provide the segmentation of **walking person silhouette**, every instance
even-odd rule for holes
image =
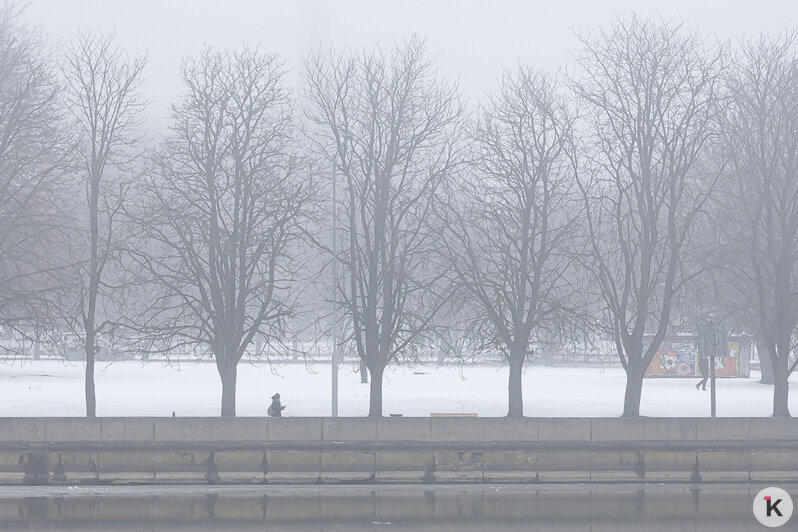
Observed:
[[[267,411],[268,416],[273,417],[282,417],[281,412],[287,407],[281,404],[280,399],[280,395],[281,394],[277,393],[271,397],[272,402],[268,408]]]
[[[699,390],[699,388],[704,391],[706,391],[706,385],[709,378],[709,366],[708,357],[700,357],[698,365],[701,374],[703,378],[696,384],[696,389]]]

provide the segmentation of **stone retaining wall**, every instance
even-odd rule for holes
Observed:
[[[798,480],[798,420],[767,418],[521,418],[431,418],[0,418],[0,484],[182,482],[238,483],[435,482],[601,482],[614,481],[677,482],[735,481],[770,482]]]

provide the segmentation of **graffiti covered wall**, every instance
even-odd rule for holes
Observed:
[[[660,375],[691,376],[696,374],[697,349],[694,342],[689,343],[685,342],[669,341],[665,341],[655,355],[647,371],[647,375]]]
[[[655,355],[646,371],[646,376],[676,377],[699,376],[699,371],[697,361],[698,351],[695,337],[668,338],[664,341]],[[715,360],[716,377],[745,377],[749,376],[748,360],[751,352],[750,346],[751,340],[745,337],[730,337],[728,343],[728,354]],[[644,345],[644,349],[648,348],[649,343]]]

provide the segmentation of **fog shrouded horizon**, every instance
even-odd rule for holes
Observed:
[[[703,390],[712,364],[725,377],[750,378],[749,360],[760,359],[763,383],[773,385],[773,415],[789,417],[789,379],[798,365],[793,348],[798,331],[798,76],[798,5],[793,2],[645,2],[548,2],[303,0],[295,2],[218,1],[8,0],[0,17],[0,134],[0,207],[0,323],[9,337],[0,347],[23,358],[30,352],[85,362],[86,416],[96,416],[94,362],[119,358],[213,358],[221,381],[221,415],[236,416],[237,366],[242,360],[329,357],[333,384],[341,361],[351,359],[369,391],[369,416],[383,416],[382,385],[385,368],[421,362],[497,362],[508,365],[508,416],[523,417],[523,375],[526,362],[619,364],[627,376],[622,415],[639,417],[644,375],[700,376]]]
[[[0,0],[0,529],[249,530],[347,529],[499,531],[592,529],[729,530],[783,526],[793,515],[791,492],[798,494],[798,134],[798,0]]]
[[[777,32],[798,23],[798,2],[783,0],[748,1],[744,0],[695,2],[690,0],[658,0],[642,3],[632,0],[572,0],[553,2],[501,0],[496,1],[458,0],[310,0],[286,1],[230,0],[222,2],[213,0],[32,0],[26,11],[26,20],[41,27],[56,46],[65,43],[79,30],[115,31],[119,46],[133,54],[148,54],[142,95],[151,103],[148,122],[154,131],[162,131],[170,104],[181,94],[178,67],[183,57],[195,55],[206,45],[224,48],[249,44],[277,54],[286,61],[294,87],[299,86],[302,59],[311,49],[331,45],[357,50],[416,36],[426,39],[430,53],[435,56],[438,69],[445,78],[458,80],[464,95],[475,101],[494,85],[501,72],[520,63],[553,72],[567,66],[578,43],[572,32],[579,27],[590,28],[605,25],[615,16],[638,15],[685,22],[721,39]]]

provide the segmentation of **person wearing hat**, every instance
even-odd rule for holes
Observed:
[[[268,408],[267,412],[268,416],[275,417],[282,417],[281,411],[287,407],[280,404],[280,395],[281,394],[277,393],[271,397],[272,402]]]

